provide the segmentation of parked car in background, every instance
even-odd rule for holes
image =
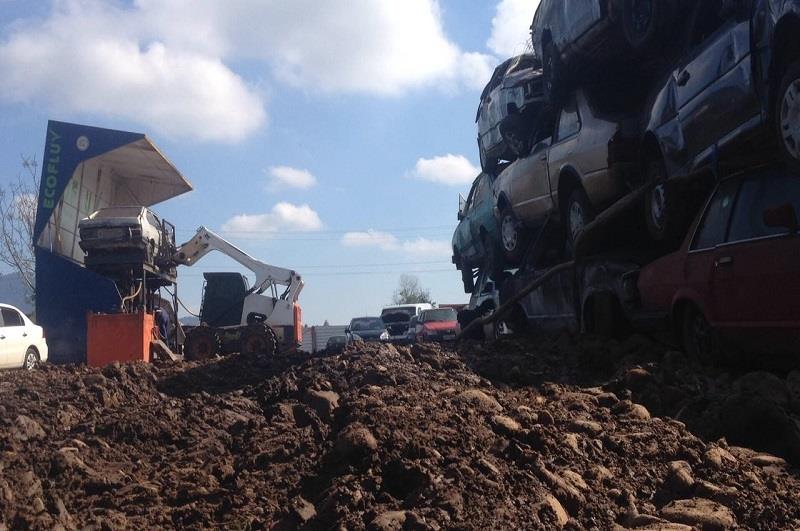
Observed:
[[[363,340],[360,336],[353,334],[349,334],[345,335],[339,335],[330,337],[326,343],[326,353],[340,353],[347,347],[357,342],[361,342]]]
[[[457,312],[451,308],[436,308],[422,311],[418,317],[417,326],[415,337],[415,342],[426,342],[431,341],[436,342],[451,341],[455,341],[459,328],[457,317]]]
[[[35,324],[16,307],[0,303],[0,368],[23,368],[31,370],[37,367],[40,363],[48,360],[48,348],[42,327]]]
[[[104,263],[108,261],[116,263],[141,263],[155,264],[161,258],[171,258],[171,250],[174,250],[174,227],[167,223],[163,223],[152,211],[142,206],[117,206],[100,209],[79,222],[80,247],[86,254],[86,264]]]
[[[674,64],[666,81],[655,89],[643,143],[643,157],[650,189],[645,204],[647,225],[653,237],[659,240],[678,239],[688,222],[682,208],[682,197],[676,179],[715,171],[722,173],[769,161],[777,150],[790,167],[800,171],[800,14],[800,0],[731,1],[707,0],[694,4],[683,57]]]
[[[544,98],[541,64],[533,54],[524,54],[506,60],[496,68],[489,82],[483,90],[476,118],[478,130],[478,144],[482,171],[495,175],[500,160],[513,161],[518,157],[527,155],[531,147],[531,136],[536,124],[536,118],[548,101]]]
[[[389,340],[393,342],[398,342],[403,343],[408,341],[408,336],[409,324],[412,318],[417,316],[424,310],[433,309],[433,305],[428,303],[421,303],[419,304],[413,304],[390,306],[383,309],[381,313],[381,318],[385,325],[389,333]]]
[[[361,317],[357,318],[353,318],[345,331],[347,335],[355,334],[359,336],[362,340],[368,342],[389,341],[389,334],[385,325],[380,317]]]
[[[623,70],[629,78],[634,72],[648,70],[652,62],[660,62],[671,50],[676,30],[685,15],[686,6],[694,3],[686,0],[541,0],[535,13],[531,27],[531,36],[534,49],[543,66],[544,92],[552,101],[558,101],[584,80],[599,73],[612,78]]]
[[[458,217],[459,223],[454,233],[452,242],[453,252],[452,260],[457,269],[461,271],[465,293],[472,292],[474,285],[474,278],[473,269],[477,268],[481,270],[492,272],[499,263],[502,251],[500,246],[498,225],[494,212],[494,198],[492,188],[494,177],[486,173],[481,173],[475,180],[466,201],[460,201]]]
[[[553,136],[538,143],[528,157],[515,161],[498,176],[493,186],[497,216],[500,224],[500,238],[506,259],[512,266],[522,258],[531,229],[543,225],[549,216],[557,215],[564,229],[567,240],[572,241],[580,230],[598,213],[629,192],[637,177],[638,145],[639,132],[638,120],[613,107],[614,100],[605,98],[609,91],[602,91],[604,107],[599,106],[588,90],[580,89],[567,98],[557,113]]]
[[[741,174],[722,181],[716,188],[678,251],[658,259],[640,270],[636,284],[643,314],[669,324],[677,336],[681,338],[688,353],[704,361],[713,361],[720,353],[722,345],[768,354],[786,351],[790,354],[800,354],[800,235],[797,230],[800,211],[800,175],[781,167],[771,167]]]

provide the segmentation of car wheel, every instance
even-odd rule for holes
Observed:
[[[551,40],[544,45],[543,64],[544,94],[547,100],[554,104],[558,102],[558,96],[562,93],[561,66],[558,52]]]
[[[39,358],[38,354],[35,349],[31,347],[27,349],[24,360],[23,368],[27,370],[33,370],[37,368],[39,364]]]
[[[775,113],[776,126],[779,139],[779,147],[785,161],[796,171],[800,171],[800,62],[796,62],[788,68],[781,82],[777,102],[778,106]]]
[[[622,14],[623,30],[624,35],[627,42],[632,49],[638,52],[643,51],[649,44],[653,42],[658,32],[658,26],[661,15],[660,9],[661,3],[657,0],[625,0]]]
[[[569,197],[567,202],[565,215],[566,221],[566,234],[570,248],[574,249],[574,244],[579,234],[584,228],[588,224],[594,219],[594,215],[592,207],[588,198],[584,190],[579,187]]]
[[[648,189],[645,198],[644,208],[646,225],[650,235],[655,241],[664,242],[672,240],[677,229],[678,222],[676,213],[677,209],[676,200],[677,200],[673,184],[669,182],[665,166],[661,160],[655,160],[648,165],[647,174]]]
[[[690,305],[683,314],[683,342],[687,355],[696,360],[704,364],[710,364],[718,362],[720,358],[719,351],[719,342],[716,332],[699,309],[692,305]]]
[[[501,237],[504,253],[507,260],[510,264],[515,265],[522,259],[523,251],[525,246],[524,237],[524,230],[521,224],[511,209],[507,207],[501,212]]]

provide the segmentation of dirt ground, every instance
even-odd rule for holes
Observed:
[[[231,357],[208,363],[110,366],[100,370],[78,367],[46,367],[34,373],[15,371],[0,374],[0,514],[6,528],[65,529],[456,529],[800,529],[800,430],[800,372],[773,374],[706,370],[690,364],[682,355],[637,336],[621,343],[564,337],[463,345],[456,351],[435,346],[398,347],[362,344],[334,357],[283,356],[267,361]]]

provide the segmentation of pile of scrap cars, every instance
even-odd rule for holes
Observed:
[[[576,266],[521,300],[501,322],[515,330],[535,323],[539,327],[558,326],[611,335],[637,330],[668,333],[699,359],[712,360],[729,344],[772,352],[795,349],[800,342],[800,59],[800,0],[677,0],[585,1],[542,0],[534,14],[531,32],[533,51],[500,64],[482,94],[477,116],[481,172],[459,209],[459,224],[453,238],[453,261],[462,274],[465,291],[473,294],[471,308],[460,315],[462,325],[495,308],[554,265],[575,260]]]

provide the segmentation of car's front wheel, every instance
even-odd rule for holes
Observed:
[[[777,102],[778,106],[775,113],[776,126],[781,154],[788,165],[796,171],[800,171],[800,62],[794,62],[787,70],[781,82]]]
[[[566,233],[568,248],[574,250],[575,241],[586,225],[588,225],[594,218],[594,212],[585,191],[581,188],[577,188],[569,197],[566,206],[566,211],[564,214],[566,221]]]
[[[503,249],[506,259],[511,265],[517,265],[521,260],[524,252],[525,242],[525,233],[521,223],[510,208],[506,206],[501,213],[501,237]]]
[[[27,349],[25,356],[23,365],[24,369],[29,370],[33,370],[37,368],[39,364],[39,356],[35,349],[31,347]]]
[[[685,311],[683,316],[682,331],[684,347],[688,356],[704,364],[712,364],[720,361],[720,347],[717,332],[713,328],[699,309],[691,304]]]
[[[654,42],[657,36],[662,13],[662,2],[658,0],[625,0],[623,8],[622,19],[623,33],[628,44],[635,52],[641,52]]]
[[[645,220],[648,231],[653,240],[660,242],[668,242],[674,237],[677,230],[678,220],[675,188],[668,178],[665,164],[660,160],[654,160],[647,166],[647,191],[644,204]]]

